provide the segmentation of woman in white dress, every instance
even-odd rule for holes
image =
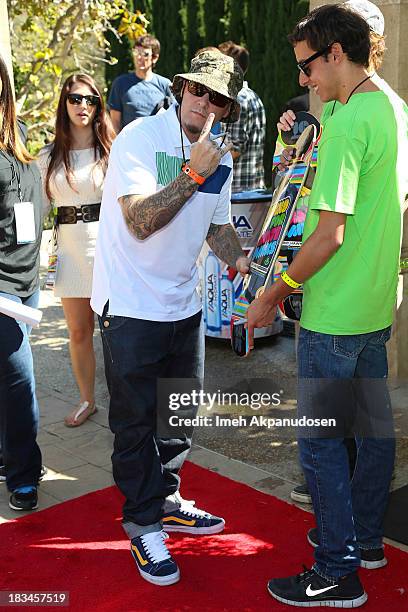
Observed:
[[[95,377],[95,355],[93,346],[94,314],[90,306],[93,263],[103,182],[114,132],[100,91],[91,76],[80,74],[70,76],[63,85],[57,109],[55,139],[40,152],[39,161],[47,198],[57,210],[57,251],[58,261],[53,294],[61,299],[69,332],[71,363],[80,394],[79,404],[64,420],[66,425],[72,427],[80,425],[96,411],[94,395]]]

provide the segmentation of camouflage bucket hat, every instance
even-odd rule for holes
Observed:
[[[190,72],[175,75],[172,85],[172,91],[177,98],[181,93],[184,80],[200,83],[213,90],[227,97],[233,101],[231,112],[231,122],[237,121],[239,117],[240,106],[237,100],[237,96],[243,85],[243,74],[241,69],[232,57],[224,55],[222,52],[215,51],[204,51],[191,60]]]

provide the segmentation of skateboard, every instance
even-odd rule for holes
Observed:
[[[295,112],[295,122],[291,130],[279,132],[274,151],[272,169],[272,184],[275,188],[278,184],[283,172],[279,172],[278,167],[280,163],[280,158],[283,150],[289,146],[295,146],[299,137],[308,125],[315,125],[317,132],[317,141],[319,140],[321,132],[321,127],[319,122],[311,113],[304,111]],[[317,163],[317,149],[313,151],[311,163],[312,168]]]
[[[256,246],[251,256],[250,269],[244,280],[242,291],[235,303],[231,320],[231,343],[233,351],[239,356],[246,356],[248,352],[248,338],[246,325],[246,313],[249,306],[254,299],[262,294],[267,286],[273,272],[275,264],[292,218],[299,198],[308,195],[314,176],[314,172],[310,167],[318,134],[317,126],[311,122],[304,130],[297,140],[295,146],[296,150],[294,159],[283,174],[276,188]]]
[[[307,198],[299,198],[292,218],[286,233],[282,246],[280,255],[286,255],[289,266],[302,244],[304,224],[307,212]],[[319,122],[314,116],[307,112],[303,112],[296,113],[296,120],[292,130],[281,134],[281,140],[288,146],[292,145],[297,134],[301,134],[305,127],[310,124],[315,124],[318,134],[316,144],[312,156],[310,167],[315,169],[317,166],[317,145],[321,136],[321,127]],[[296,321],[300,320],[302,308],[303,289],[299,288],[283,300],[279,305],[279,309],[288,319]]]

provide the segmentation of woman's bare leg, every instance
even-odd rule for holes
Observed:
[[[69,345],[73,372],[80,392],[80,403],[88,401],[93,412],[94,399],[95,377],[95,371],[96,363],[93,345],[94,319],[94,314],[90,306],[90,298],[62,298],[61,300],[69,332],[69,336],[70,340]]]

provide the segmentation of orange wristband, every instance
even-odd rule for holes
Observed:
[[[182,171],[197,183],[197,184],[201,185],[206,181],[205,177],[201,176],[197,173],[196,173],[187,163],[182,166]]]

